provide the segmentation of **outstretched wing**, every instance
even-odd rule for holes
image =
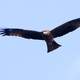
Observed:
[[[51,31],[52,34],[54,38],[62,36],[70,32],[71,32],[79,27],[80,27],[80,18],[76,19],[75,19],[65,23],[57,27]]]
[[[36,39],[43,40],[43,34],[44,33],[35,31],[29,30],[17,29],[12,28],[14,29],[8,28],[0,30],[0,34],[4,35],[2,36],[7,36],[5,35],[10,36],[18,36],[24,38],[32,39]]]

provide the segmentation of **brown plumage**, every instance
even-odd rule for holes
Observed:
[[[24,38],[30,39],[41,40],[45,40],[45,41],[47,45],[47,52],[49,52],[56,49],[61,46],[60,44],[56,43],[57,42],[53,39],[59,37],[60,37],[68,33],[73,31],[79,27],[80,27],[80,18],[76,19],[75,19],[67,22],[57,27],[50,31],[48,30],[41,31],[41,32],[29,30],[19,29],[11,28],[1,29],[0,34],[4,35],[3,36],[7,35],[8,36],[18,36]]]

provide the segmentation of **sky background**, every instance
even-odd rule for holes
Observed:
[[[49,53],[47,53],[47,49],[46,44],[44,41],[33,40],[29,40],[17,37],[10,37],[6,36],[4,37],[0,36],[0,80],[80,80],[80,39],[80,30],[79,28],[73,32],[59,38],[55,39],[58,43],[62,45],[61,47],[56,50]],[[49,29],[50,30],[61,24],[73,19],[78,18],[80,18],[80,0],[0,0],[0,29],[3,28],[21,28],[30,30],[34,30],[41,31],[45,29]]]

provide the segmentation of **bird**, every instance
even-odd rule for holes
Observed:
[[[54,39],[58,37],[60,37],[67,34],[68,33],[73,31],[80,27],[80,18],[76,18],[78,19],[74,19],[66,22],[58,26],[51,30],[36,31],[34,30],[29,30],[14,28],[4,28],[3,30],[3,27],[0,31],[0,35],[5,36],[16,36],[21,37],[27,39],[41,40],[46,42],[47,47],[47,51],[48,53],[54,50],[55,50],[61,46],[61,45],[57,43]]]

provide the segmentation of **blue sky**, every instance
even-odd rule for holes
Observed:
[[[55,39],[58,43],[62,45],[61,47],[56,50],[51,52],[48,55],[45,42],[36,40],[30,40],[24,39],[17,37],[10,37],[6,36],[4,37],[0,36],[0,80],[80,80],[80,45],[79,41],[80,41],[79,35],[80,33],[80,29],[78,29],[73,32],[59,38]],[[80,0],[0,0],[0,28],[8,28],[6,27],[13,28],[20,28],[34,30],[40,31],[46,29],[50,29],[50,30],[63,23],[76,18],[80,18],[80,9],[79,11],[80,5]]]

